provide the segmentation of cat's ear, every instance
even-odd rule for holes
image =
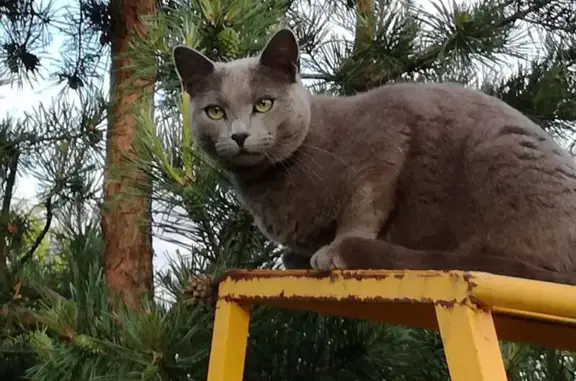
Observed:
[[[215,70],[214,62],[203,54],[195,50],[183,45],[177,45],[172,50],[172,58],[175,65],[176,71],[185,90],[189,92],[189,87],[195,82],[211,74]]]
[[[260,55],[260,64],[269,68],[280,71],[288,75],[291,81],[295,82],[298,68],[299,48],[296,37],[291,30],[286,28],[278,31],[270,40]]]

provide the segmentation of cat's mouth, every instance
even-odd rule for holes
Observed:
[[[264,155],[260,152],[252,152],[243,148],[239,150],[239,151],[235,156],[235,157],[240,156],[260,156]]]
[[[234,166],[243,166],[241,167],[257,165],[264,161],[268,155],[266,149],[269,148],[261,144],[257,145],[254,144],[246,146],[243,145],[239,147],[236,143],[232,144],[227,140],[220,142],[218,141],[214,142],[214,154],[218,156],[220,160]]]
[[[240,150],[233,156],[228,158],[228,161],[236,165],[245,166],[250,166],[258,164],[267,156],[263,153],[259,152],[248,151],[244,149]]]

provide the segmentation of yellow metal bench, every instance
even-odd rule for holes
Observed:
[[[242,381],[243,374],[251,305],[262,304],[284,308],[310,310],[320,313],[358,318],[440,331],[452,381],[505,381],[506,377],[498,339],[535,344],[547,347],[576,350],[576,287],[478,272],[446,271],[336,271],[332,272],[255,270],[229,270],[220,281],[208,375],[208,381]]]

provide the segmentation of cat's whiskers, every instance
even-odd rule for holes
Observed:
[[[313,145],[309,143],[303,143],[302,146],[307,148],[314,149],[322,153],[328,154],[328,155],[333,157],[338,160],[348,169],[353,170],[353,167],[339,156],[323,148],[316,146]]]
[[[323,177],[315,171],[313,167],[311,166],[299,156],[292,156],[292,161],[293,159],[296,167],[300,166],[304,168],[304,171],[301,171],[302,174],[312,180],[314,179],[309,175],[314,175],[315,178],[325,186],[324,187],[330,198],[334,198],[330,188]],[[320,169],[323,167],[314,159],[312,155],[302,151],[298,154],[304,156],[307,158]],[[283,157],[289,156],[293,153],[286,151],[281,153]],[[286,165],[282,162],[278,162],[285,167],[286,170]],[[289,170],[287,170],[288,175],[291,176]]]
[[[324,186],[324,188],[328,195],[331,199],[335,199],[331,188],[321,174],[320,174],[312,168],[312,166],[306,163],[299,157],[297,157],[296,160],[298,162],[310,171],[303,174],[309,178],[309,179],[314,180],[310,176],[310,174],[314,175]],[[305,152],[301,152],[301,155],[307,157],[311,163],[316,165],[320,172],[324,169],[314,158],[313,156]]]
[[[276,159],[277,158],[273,155],[268,153],[265,153],[266,157],[270,159],[271,163],[276,164],[280,164],[285,169],[285,173],[287,174],[290,184],[294,186],[295,184],[294,180],[289,170],[284,162],[280,160],[280,161]]]
[[[325,184],[325,180],[321,176],[321,175],[316,172],[313,167],[309,165],[306,161],[305,161],[299,156],[303,156],[308,159],[311,163],[316,165],[318,169],[322,169],[322,166],[315,160],[313,156],[305,152],[299,152],[298,156],[293,156],[292,160],[309,171],[304,171],[304,175],[308,175],[311,174],[315,176],[319,180]]]

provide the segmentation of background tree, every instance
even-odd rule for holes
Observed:
[[[100,78],[95,74],[101,66],[101,45],[96,31],[88,27],[87,10],[81,4],[73,3],[63,8],[62,1],[7,0],[0,2],[0,89],[8,96],[0,97],[0,196],[2,208],[0,220],[0,378],[19,380],[26,370],[38,361],[29,343],[33,330],[42,326],[37,311],[45,295],[38,291],[42,288],[60,290],[65,297],[71,297],[69,272],[73,264],[62,243],[81,241],[87,218],[97,206],[101,185],[99,176],[102,165],[102,123],[105,118],[106,102],[100,91]],[[27,85],[37,87],[43,76],[62,88],[60,94],[51,102],[36,105],[22,115],[6,114],[6,101],[19,97],[28,104],[30,100],[22,97],[18,90]],[[19,200],[16,192],[24,176],[34,178],[38,184],[36,200]],[[62,56],[55,55],[50,45],[52,38],[61,41]],[[96,87],[92,81],[96,77]]]
[[[174,0],[161,3],[157,15],[145,19],[146,37],[133,40],[128,51],[132,78],[148,78],[155,72],[155,107],[143,102],[135,115],[139,132],[135,148],[141,167],[153,180],[155,227],[182,245],[183,254],[157,274],[157,283],[165,298],[144,302],[144,314],[122,309],[110,310],[103,258],[105,244],[98,228],[97,196],[90,197],[91,172],[81,172],[83,191],[69,194],[58,206],[51,248],[61,259],[58,266],[37,265],[32,259],[22,269],[26,282],[17,290],[11,286],[8,306],[20,320],[9,319],[11,330],[2,334],[5,363],[34,380],[120,379],[205,380],[213,314],[212,288],[223,268],[278,268],[282,249],[267,241],[254,226],[251,217],[239,207],[224,173],[211,165],[191,143],[186,110],[186,95],[182,93],[169,55],[173,44],[185,43],[220,61],[257,53],[281,22],[294,28],[303,52],[301,63],[303,77],[313,92],[348,94],[382,84],[401,80],[432,81],[456,80],[498,96],[534,119],[570,150],[576,112],[574,70],[574,1],[565,0],[479,0],[462,4],[444,1],[422,9],[419,3],[401,1],[239,0]],[[308,313],[256,307],[252,320],[245,380],[448,380],[440,339],[436,333]],[[502,349],[511,380],[574,380],[574,358],[571,354],[503,342]],[[111,38],[109,3],[80,2],[76,19],[58,26],[72,34],[72,25],[81,26],[93,45],[83,45],[85,63],[77,67],[96,67]],[[35,122],[33,126],[60,125],[85,133],[88,129],[74,121],[97,119],[98,112],[82,117],[84,110],[101,110],[84,99],[72,113]],[[81,78],[80,93],[94,77],[67,69],[66,85],[73,78]],[[102,163],[94,148],[90,157],[80,157],[79,163]],[[57,158],[62,147],[56,144],[43,155]],[[63,163],[75,163],[76,156],[63,156]],[[78,149],[73,144],[66,152],[70,155]]]
[[[105,265],[108,284],[111,290],[122,295],[125,302],[133,308],[138,307],[143,296],[151,298],[153,290],[152,249],[150,180],[144,171],[132,164],[136,158],[134,148],[134,144],[138,130],[134,107],[142,103],[151,105],[153,98],[154,74],[153,70],[145,77],[134,78],[131,74],[131,59],[127,54],[131,43],[136,38],[146,37],[146,32],[142,23],[142,18],[155,13],[157,0],[112,0],[108,6],[110,18],[111,63],[110,108],[107,132],[107,155],[104,184],[104,202],[102,216],[102,227],[105,245]],[[153,68],[154,56],[148,56],[151,63],[147,66]],[[147,110],[153,109],[144,105]]]
[[[4,125],[2,152],[3,165],[0,170],[1,192],[6,219],[0,234],[5,255],[2,263],[6,276],[0,303],[0,352],[5,351],[9,360],[0,361],[0,374],[21,374],[24,369],[11,367],[16,364],[35,363],[35,358],[28,347],[27,333],[37,328],[40,321],[35,311],[41,303],[42,296],[36,286],[48,287],[63,291],[64,296],[70,297],[66,275],[71,263],[58,243],[65,235],[69,241],[83,228],[85,215],[96,206],[98,174],[100,143],[83,132],[89,120],[96,121],[102,118],[103,108],[96,97],[79,107],[72,104],[64,97],[48,107],[39,107],[19,120],[12,122],[8,119]],[[14,193],[16,182],[16,172],[35,176],[39,181],[40,186],[37,204],[15,202]],[[4,155],[5,151],[18,153],[16,164],[11,160],[14,156]]]

